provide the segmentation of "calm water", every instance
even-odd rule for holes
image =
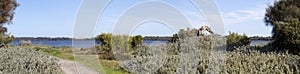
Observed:
[[[250,42],[250,46],[251,46],[259,44],[265,44],[271,42],[270,40],[253,40]]]
[[[94,40],[74,40],[73,43],[72,42],[72,40],[31,40],[31,44],[47,45],[49,46],[56,47],[61,47],[63,46],[72,47],[72,44],[73,44],[75,48],[87,48],[97,45]],[[151,45],[160,44],[166,43],[169,41],[156,41],[150,40],[147,40],[143,41],[143,44],[147,45]],[[19,45],[21,41],[20,40],[16,40],[12,42],[9,44],[18,45]]]
[[[72,47],[72,40],[31,40],[31,44],[47,45],[49,46],[56,47],[60,47],[65,46]],[[74,40],[74,45],[81,45],[77,47],[83,48],[87,48],[92,46],[96,43],[95,42],[94,40]],[[18,45],[19,45],[21,41],[20,40],[16,40],[12,42],[9,44]]]
[[[46,45],[54,47],[60,47],[65,46],[72,47],[72,40],[31,40],[31,44],[35,44]],[[73,44],[75,48],[87,48],[91,47],[95,45],[95,41],[93,40],[74,40]],[[154,45],[166,43],[169,41],[153,40],[146,40],[142,42],[144,43],[142,44],[149,45]],[[255,41],[251,41],[250,45],[253,45],[267,43],[271,41],[259,40],[253,40]],[[21,41],[17,40],[12,42],[9,44],[18,45],[20,44],[20,42]]]

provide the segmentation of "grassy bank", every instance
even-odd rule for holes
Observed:
[[[75,60],[74,57],[73,48],[67,47],[53,47],[41,45],[32,45],[30,46],[25,46],[22,48],[31,48],[32,50],[39,51],[42,53],[57,57],[63,59],[75,61],[79,62],[99,72],[101,72],[105,71],[106,74],[127,74],[129,73],[125,71],[121,68],[119,66],[117,61],[107,60],[99,60],[99,62],[95,63],[95,60],[96,62],[98,58],[93,58],[89,56],[89,58],[85,58],[88,56],[76,56]],[[91,48],[87,48],[89,49],[81,49],[84,50],[91,50]],[[101,65],[96,65],[100,62]]]

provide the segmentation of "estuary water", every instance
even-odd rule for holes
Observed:
[[[76,46],[73,47],[77,48],[87,48],[91,47],[95,45],[97,45],[94,40],[74,40],[73,43],[72,42],[72,40],[31,40],[31,44],[45,45],[55,47],[61,47],[63,46],[72,47],[72,44],[76,45]],[[152,45],[161,44],[168,43],[168,41],[156,40],[145,40],[144,39],[143,44],[148,45]],[[250,44],[251,45],[262,44],[270,42],[271,41],[265,40],[252,40]],[[14,45],[18,45],[22,42],[20,40],[16,40],[10,43],[10,44]]]

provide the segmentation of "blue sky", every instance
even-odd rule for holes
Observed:
[[[7,25],[9,33],[17,37],[73,37],[73,29],[77,10],[80,6],[82,0],[37,0],[33,1],[21,0],[17,0],[21,5],[16,9],[16,13],[13,21],[13,25]],[[228,33],[229,31],[241,33],[244,33],[249,36],[257,36],[255,35],[264,36],[270,36],[272,27],[265,26],[263,21],[265,10],[268,4],[272,4],[274,0],[215,0],[218,6],[224,22],[225,24],[225,32]],[[96,27],[95,33],[97,34],[105,32],[112,32],[115,26],[114,25],[118,19],[120,15],[130,7],[135,4],[141,2],[141,0],[112,0],[107,7],[103,12]],[[177,0],[179,1],[172,0],[160,0],[169,4],[175,7],[185,15],[189,20],[193,28],[198,28],[202,25],[205,25],[205,21],[203,20],[202,15],[192,4],[189,0]],[[133,30],[132,35],[138,35],[136,34],[147,35],[154,35],[167,36],[171,35],[175,32],[170,29],[166,26],[159,23],[149,22],[145,23]]]

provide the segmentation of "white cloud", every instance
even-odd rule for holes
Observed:
[[[256,8],[248,9],[239,9],[229,12],[225,13],[227,12],[223,13],[223,15],[225,24],[228,25],[237,24],[249,21],[254,20],[262,21],[264,17],[265,11],[265,6],[261,5],[262,6],[257,6]]]

